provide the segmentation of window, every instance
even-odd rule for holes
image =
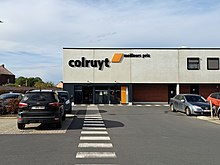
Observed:
[[[198,58],[187,58],[187,69],[190,70],[199,70],[200,68],[200,59]]]
[[[207,69],[210,70],[219,70],[219,58],[207,58]]]

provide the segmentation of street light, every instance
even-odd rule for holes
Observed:
[[[0,23],[4,23],[1,21],[0,19]]]

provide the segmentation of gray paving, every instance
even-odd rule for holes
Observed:
[[[67,130],[69,126],[74,118],[74,115],[67,115],[67,117],[65,121],[63,123],[62,128],[58,129],[54,127],[56,126],[52,124],[46,125],[42,125],[38,123],[26,124],[25,129],[23,130],[19,130],[17,127],[17,122],[16,124],[17,119],[12,117],[13,118],[7,118],[1,117],[0,120],[0,134],[62,134],[66,133]]]

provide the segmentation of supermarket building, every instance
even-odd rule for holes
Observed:
[[[169,102],[169,99],[179,93],[190,93],[199,94],[206,98],[211,92],[219,92],[220,84],[220,69],[219,64],[220,52],[220,48],[63,48],[63,76],[64,90],[67,90],[74,98],[74,104],[129,104],[153,102]]]

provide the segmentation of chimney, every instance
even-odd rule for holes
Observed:
[[[3,63],[2,66],[4,68],[5,68]]]

